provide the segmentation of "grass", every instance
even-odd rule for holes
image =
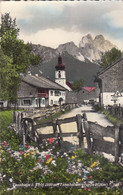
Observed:
[[[123,122],[121,120],[114,116],[108,111],[103,109],[102,111],[110,121],[114,124],[121,124]]]
[[[71,111],[72,110],[67,110],[67,108],[64,112],[62,111],[61,111],[50,116],[44,119],[42,119],[35,122],[38,124],[39,124],[47,122],[57,118],[63,114]]]
[[[13,110],[7,110],[5,111],[0,111],[0,140],[3,141],[9,142],[10,147],[15,150],[18,150],[19,149],[19,145],[21,141],[18,135],[16,135],[14,131],[10,128],[8,127],[12,121],[12,114]]]

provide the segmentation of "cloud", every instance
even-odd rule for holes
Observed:
[[[25,40],[25,42],[31,42],[35,44],[39,44],[50,47],[50,46],[57,49],[58,45],[63,44],[67,42],[73,41],[74,42],[78,45],[79,45],[79,41],[81,40],[82,34],[78,32],[75,33],[73,32],[64,31],[64,30],[57,28],[59,29],[55,29],[55,31],[52,29],[43,30],[39,31],[38,32],[34,34],[26,35],[22,32],[21,34],[20,32],[20,39]],[[31,40],[33,41],[30,41]]]
[[[73,42],[75,39],[77,44],[80,40],[80,36],[88,33],[89,32],[93,34],[93,35],[102,34],[107,37],[109,37],[109,40],[119,41],[123,42],[123,25],[122,21],[123,15],[122,11],[123,9],[123,2],[112,2],[108,1],[108,2],[104,1],[100,2],[90,1],[86,2],[82,1],[78,2],[61,2],[63,1],[49,2],[45,1],[41,2],[30,2],[32,1],[22,2],[24,1],[18,2],[11,1],[9,2],[2,2],[2,13],[9,12],[12,17],[17,19],[17,24],[20,29],[20,33],[21,37],[23,37],[26,42],[30,37],[30,41],[35,42],[43,43],[45,40],[46,46],[49,41],[49,46],[54,45],[54,46],[61,42],[61,41],[66,42],[72,39],[73,36]]]

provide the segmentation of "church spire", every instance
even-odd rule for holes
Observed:
[[[58,64],[55,66],[56,70],[65,70],[65,66],[66,65],[62,64],[62,56],[61,58],[60,53],[58,59]]]

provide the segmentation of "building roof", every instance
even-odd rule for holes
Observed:
[[[45,78],[45,77],[41,75],[42,76],[28,74],[26,76],[22,76],[22,81],[23,81],[33,86],[40,88],[50,89],[61,90],[66,90],[65,88],[58,84],[48,78]]]
[[[122,57],[116,61],[112,64],[110,65],[97,75],[98,78],[100,75],[101,75],[114,66],[118,63],[123,60],[123,57]]]
[[[83,87],[83,89],[89,92],[90,92],[96,89],[96,87]]]
[[[74,88],[72,84],[73,83],[71,83],[67,81],[66,80],[66,85],[71,89],[73,90]]]

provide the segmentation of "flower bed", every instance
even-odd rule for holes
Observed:
[[[118,188],[122,185],[123,177],[123,168],[120,164],[118,165],[111,163],[103,157],[95,155],[91,156],[86,153],[81,149],[74,150],[74,147],[71,145],[64,143],[62,148],[59,147],[58,140],[53,138],[49,139],[44,139],[42,143],[38,149],[35,144],[27,143],[25,147],[21,144],[21,140],[17,137],[17,141],[15,138],[16,134],[11,130],[14,139],[7,135],[5,135],[5,139],[3,141],[4,135],[0,141],[0,169],[1,189],[1,194],[8,194],[7,189],[12,187],[14,183],[18,184],[41,183],[51,183],[55,184],[60,183],[87,184],[93,185],[96,182],[103,182],[107,183],[111,187],[116,185],[115,189],[111,189],[105,190],[105,188],[97,189],[91,187],[81,188],[77,189],[72,187],[69,187],[65,189],[58,189],[52,188],[52,194],[89,194],[87,193],[95,194],[99,192],[99,194],[103,194],[104,190],[106,194],[122,194],[122,190]],[[38,194],[40,190],[41,194],[51,194],[51,189],[32,189],[22,189],[14,190],[14,194],[19,194],[27,192],[29,194]],[[2,126],[6,132],[8,132],[7,123]]]

